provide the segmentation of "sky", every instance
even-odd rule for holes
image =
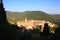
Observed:
[[[60,14],[60,0],[3,0],[5,10],[8,11],[23,12],[26,11],[43,11],[49,14]]]

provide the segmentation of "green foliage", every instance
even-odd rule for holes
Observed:
[[[24,20],[26,16],[28,19],[28,20],[32,20],[30,19],[37,20],[44,20],[48,21],[53,22],[57,24],[58,24],[58,23],[60,20],[60,18],[58,17],[47,14],[45,12],[41,11],[31,11],[19,12],[7,12],[9,11],[6,12],[7,16],[7,20],[14,20],[12,19],[17,20]],[[53,20],[54,21],[52,21],[52,20]]]
[[[56,36],[56,40],[60,40],[60,25],[55,31]]]
[[[50,35],[50,31],[49,28],[48,23],[46,23],[44,24],[43,35],[46,36],[46,35],[49,36]]]
[[[41,31],[41,27],[42,26],[38,25],[37,26],[33,28],[34,33],[39,34]]]

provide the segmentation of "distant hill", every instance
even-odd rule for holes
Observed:
[[[52,14],[53,16],[60,17],[60,14]]]
[[[27,17],[28,20],[32,20],[30,19],[37,20],[44,20],[56,23],[59,23],[60,21],[59,22],[60,18],[59,17],[53,16],[41,11],[31,11],[19,12],[11,12],[7,11],[6,14],[7,12],[7,19],[10,20],[16,20],[14,21],[19,20],[23,20]]]

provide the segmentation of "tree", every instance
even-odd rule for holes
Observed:
[[[56,36],[56,40],[60,40],[60,25],[55,31]]]
[[[44,24],[43,35],[45,36],[49,36],[50,33],[48,23],[46,23]]]

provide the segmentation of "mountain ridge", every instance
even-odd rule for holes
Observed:
[[[59,22],[60,18],[52,15],[50,15],[42,11],[31,11],[19,12],[8,12],[7,10],[6,15],[7,13],[7,18],[8,20],[12,20],[14,17],[14,20],[23,20],[27,17],[28,20],[32,20],[30,19],[37,20],[44,20],[56,23]]]

